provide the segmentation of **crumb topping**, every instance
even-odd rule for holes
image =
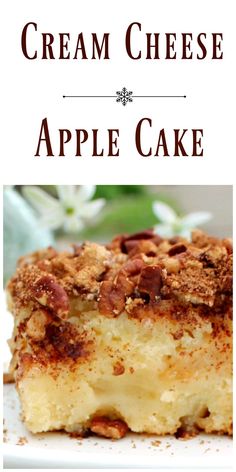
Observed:
[[[87,242],[79,246],[74,246],[74,251],[60,253],[51,248],[40,251],[20,259],[16,274],[9,282],[8,289],[16,304],[21,305],[31,304],[32,309],[39,310],[45,308],[60,318],[65,319],[68,315],[71,298],[78,296],[98,303],[98,308],[101,313],[108,316],[118,316],[124,309],[129,313],[138,306],[151,306],[160,304],[168,300],[181,304],[215,308],[224,304],[232,294],[232,242],[228,239],[218,240],[198,230],[193,232],[191,242],[179,237],[168,239],[162,239],[151,230],[147,230],[133,235],[116,237],[111,243],[106,246]]]

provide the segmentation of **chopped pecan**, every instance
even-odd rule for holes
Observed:
[[[153,301],[160,295],[162,284],[162,270],[160,266],[156,265],[150,265],[142,269],[139,280],[138,285],[138,289],[140,293],[148,294],[149,295],[151,300]]]
[[[100,293],[98,303],[98,307],[100,312],[105,315],[110,316],[118,315],[123,309],[125,305],[125,295],[123,291],[120,287],[114,286],[112,281],[102,281],[100,288]]]
[[[119,274],[125,275],[126,277],[133,276],[137,275],[141,270],[145,264],[143,260],[139,258],[134,258],[136,259],[132,259],[127,262],[120,271],[118,275],[119,278]]]
[[[185,252],[187,249],[187,247],[183,244],[179,243],[181,244],[176,244],[169,249],[168,254],[170,256],[174,256],[181,253]]]
[[[125,238],[125,241],[134,240],[138,240],[149,239],[153,237],[154,236],[154,232],[153,229],[146,229],[148,230],[139,231],[141,232],[134,233],[130,235]]]
[[[134,259],[128,261],[122,268],[119,272],[114,282],[110,281],[102,281],[100,288],[100,294],[98,303],[99,311],[104,314],[109,316],[114,315],[119,315],[124,308],[125,304],[126,297],[130,295],[133,291],[134,287],[134,282],[128,277],[136,276],[141,270],[144,264],[143,259]]]
[[[153,257],[156,255],[157,251],[157,246],[151,241],[153,240],[131,240],[133,241],[128,241],[126,244],[127,251],[129,255],[129,257],[131,257],[137,254],[142,253],[148,256]]]
[[[151,239],[155,236],[153,231],[152,229],[148,229],[138,233],[135,233],[126,237],[123,237],[123,238],[120,243],[121,250],[126,253],[129,252],[130,243],[133,242],[133,243],[139,241],[143,240],[147,240]]]
[[[44,275],[31,286],[31,292],[34,298],[42,305],[49,308],[59,316],[62,316],[68,314],[69,308],[69,302],[68,297],[66,292],[59,284],[55,282],[54,278],[49,275]]]
[[[98,416],[93,418],[91,422],[90,429],[92,432],[100,436],[113,439],[120,439],[125,436],[128,430],[128,427],[126,423],[122,420],[112,420],[104,416]]]
[[[111,242],[106,245],[106,248],[111,251],[117,252],[119,253],[124,240],[128,237],[126,234],[116,236]]]
[[[131,241],[127,241],[122,244],[124,244],[125,250],[122,252],[128,253],[128,254],[135,250],[135,253],[139,247],[140,243],[140,241],[138,240],[129,240]],[[139,249],[138,252],[140,252]]]

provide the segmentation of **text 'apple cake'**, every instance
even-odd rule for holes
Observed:
[[[11,365],[22,407],[22,417],[29,430],[34,433],[52,430],[63,430],[84,434],[89,431],[106,437],[117,438],[123,437],[128,430],[162,435],[182,431],[191,433],[198,430],[232,434],[232,245],[229,239],[219,240],[197,230],[193,232],[191,242],[182,238],[162,239],[149,230],[131,236],[119,236],[106,246],[89,242],[73,247],[73,251],[60,253],[52,248],[36,252],[20,259],[16,273],[7,286],[9,307],[14,317],[14,330],[10,344],[13,356]]]

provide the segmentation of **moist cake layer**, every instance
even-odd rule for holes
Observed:
[[[198,231],[193,232],[191,243],[181,238],[163,239],[149,230],[130,236],[118,236],[107,247],[89,242],[79,246],[75,245],[72,252],[59,253],[52,248],[21,258],[15,275],[8,284],[9,306],[14,316],[14,331],[10,343],[13,355],[11,366],[21,401],[23,420],[32,432],[62,429],[82,433],[90,430],[103,436],[118,438],[123,436],[127,430],[160,434],[175,433],[183,430],[192,433],[199,429],[209,432],[232,433],[232,353],[232,245],[230,239],[218,240]]]

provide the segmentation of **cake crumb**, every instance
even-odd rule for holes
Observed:
[[[210,452],[210,448],[207,448],[204,452],[204,454],[208,452],[209,450]]]
[[[19,441],[15,444],[22,446],[28,443],[28,442],[27,438],[23,436],[24,437],[19,437],[18,440]]]
[[[152,446],[157,447],[159,447],[161,443],[161,441],[159,440],[155,440],[151,442]]]

